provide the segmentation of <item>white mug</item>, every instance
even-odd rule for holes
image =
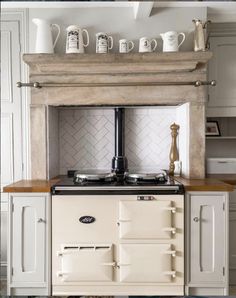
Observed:
[[[120,40],[119,41],[119,52],[122,53],[127,53],[133,50],[134,46],[134,45],[133,41],[129,41],[126,39],[122,39]]]
[[[174,52],[178,51],[180,46],[181,46],[185,39],[185,35],[183,32],[179,33],[174,31],[169,31],[165,33],[161,33],[160,36],[162,37],[163,41],[163,52]],[[178,40],[178,37],[181,36],[182,36],[182,40],[179,44]]]
[[[139,44],[139,52],[152,52],[156,49],[157,45],[157,41],[154,39],[150,39],[146,37],[142,37],[141,39],[140,37]],[[152,48],[152,43],[154,43],[154,45]]]
[[[107,36],[109,35],[103,32],[100,32],[96,34],[96,53],[108,53],[110,49],[114,48],[113,47],[113,40],[112,36]]]
[[[89,38],[88,31],[85,29],[81,29],[79,26],[75,25],[71,25],[66,29],[67,33],[66,49],[66,53],[84,53],[84,47],[87,47],[89,44]],[[83,33],[86,33],[87,41],[86,45],[83,40]]]

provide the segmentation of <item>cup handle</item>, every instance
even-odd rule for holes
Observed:
[[[86,34],[87,42],[85,45],[83,42],[83,46],[86,47],[89,45],[89,35],[87,30],[85,28],[84,30],[83,28],[82,33],[85,32]]]
[[[110,37],[109,35],[108,40],[110,40],[110,46],[108,48],[109,50],[113,48],[113,39],[111,35]]]
[[[157,42],[154,38],[153,40],[152,38],[151,43],[154,42],[154,46],[151,50],[152,52],[156,49],[157,45]]]
[[[58,33],[53,44],[53,48],[55,48],[56,44],[60,34],[60,26],[57,24],[53,24],[50,26],[55,26],[57,28],[58,32]]]
[[[178,45],[178,49],[180,47],[185,40],[185,34],[182,32],[177,35],[180,36],[181,34],[182,38],[182,40]]]
[[[129,45],[131,45],[131,47],[128,46],[128,52],[132,51],[134,47],[134,42],[133,41],[129,41],[128,44]]]

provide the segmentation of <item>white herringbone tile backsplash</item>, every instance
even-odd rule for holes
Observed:
[[[111,109],[86,109],[72,110],[59,110],[59,135],[60,167],[60,174],[66,174],[67,170],[72,169],[80,170],[91,169],[104,169],[110,171],[112,158],[114,155],[114,111]],[[163,168],[168,168],[169,160],[169,154],[171,139],[169,126],[176,120],[176,108],[138,108],[136,109],[126,109],[125,113],[125,144],[126,156],[128,159],[129,169],[139,171],[158,171]]]

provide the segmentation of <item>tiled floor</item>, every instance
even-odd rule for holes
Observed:
[[[7,287],[6,280],[0,280],[0,297],[6,296],[7,294]]]
[[[234,286],[230,287],[230,288],[229,292],[230,296],[236,296],[236,286],[232,287]]]

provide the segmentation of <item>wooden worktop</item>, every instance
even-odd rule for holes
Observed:
[[[223,181],[223,182],[234,185],[236,186],[236,174],[208,174],[207,177],[210,178],[211,178]]]
[[[21,180],[17,182],[4,187],[3,190],[3,192],[50,192],[51,190],[52,185],[53,185],[61,179],[59,178],[53,178],[55,179],[47,180]]]
[[[234,186],[214,178],[198,179],[187,179],[180,177],[175,177],[175,179],[184,185],[186,191],[223,191],[230,192],[234,190]],[[3,188],[4,193],[5,192],[51,192],[51,186],[60,180],[60,177],[58,177],[50,180],[22,180],[7,186]]]
[[[220,180],[214,178],[196,179],[187,179],[180,177],[175,177],[175,181],[176,180],[183,184],[186,191],[221,191],[230,192],[234,190],[234,186],[231,184],[226,183]]]

